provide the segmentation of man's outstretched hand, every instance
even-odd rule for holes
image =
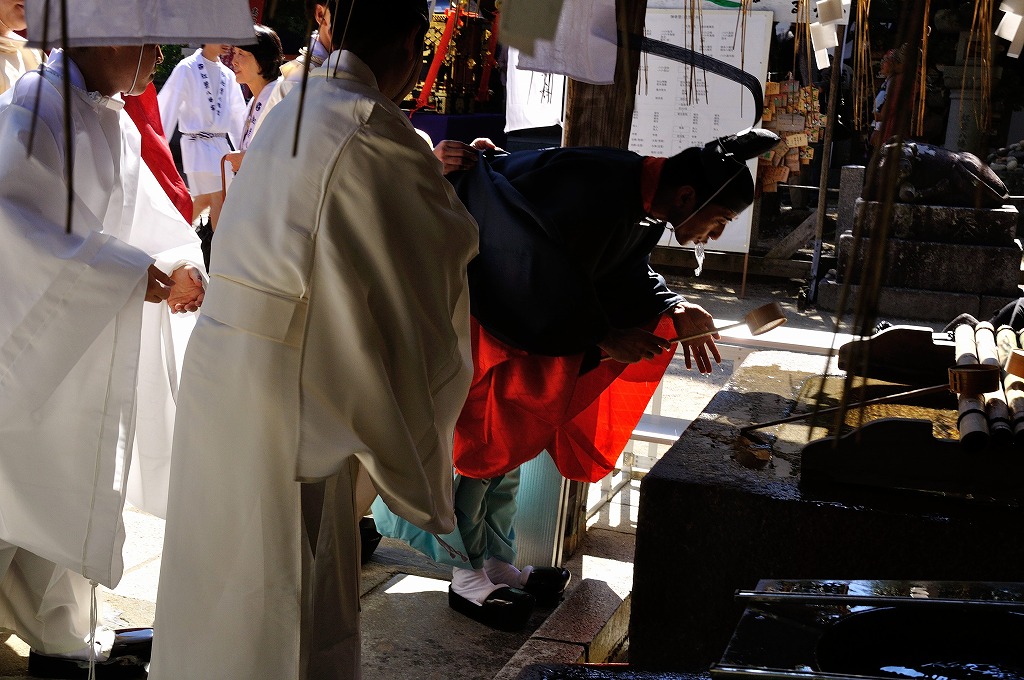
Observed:
[[[193,312],[199,309],[202,304],[205,294],[205,285],[200,270],[190,265],[184,265],[174,270],[171,275],[173,285],[167,298],[167,303],[173,313]]]
[[[712,315],[699,306],[683,302],[677,305],[671,314],[677,337],[686,337],[711,330],[715,327]],[[713,367],[711,361],[712,356],[716,363],[721,363],[721,355],[713,339],[720,339],[718,332],[681,343],[683,347],[685,364],[688,369],[692,368],[692,358],[696,360],[698,370],[702,373],[710,373]]]

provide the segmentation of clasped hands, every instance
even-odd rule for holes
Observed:
[[[625,363],[632,363],[653,358],[672,346],[669,341],[641,328],[628,329],[612,329],[598,346],[613,360]],[[684,302],[676,306],[671,312],[676,337],[685,337],[704,332],[714,328],[714,318],[702,307]],[[711,357],[717,363],[721,363],[721,356],[714,340],[721,338],[717,332],[682,343],[686,368],[691,369],[694,359],[700,373],[708,373],[712,371]]]
[[[148,272],[147,290],[145,300],[149,302],[157,302],[166,301],[169,307],[173,313],[193,312],[198,310],[202,304],[205,294],[205,286],[202,274],[198,268],[190,265],[183,265],[174,270],[169,276],[154,265],[150,265]]]

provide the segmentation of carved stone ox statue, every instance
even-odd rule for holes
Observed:
[[[896,155],[896,194],[894,200],[903,203],[983,209],[997,208],[1007,202],[1009,194],[1006,187],[991,168],[971,153],[951,150],[924,143],[904,142]],[[875,182],[865,188],[864,199],[882,202],[886,196],[881,184],[888,173],[887,161],[894,147],[901,146],[896,142],[890,142],[881,149],[881,160]]]

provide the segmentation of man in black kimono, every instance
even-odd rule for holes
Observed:
[[[775,147],[779,138],[767,131],[752,130],[665,158],[646,157],[621,149],[565,148],[513,153],[486,160],[451,180],[480,227],[480,255],[469,265],[475,380],[457,426],[455,447],[457,531],[436,540],[389,516],[380,503],[373,507],[379,528],[387,535],[403,538],[429,555],[454,567],[449,603],[455,609],[490,626],[514,630],[526,624],[536,599],[557,602],[569,579],[568,570],[551,567],[516,569],[513,525],[520,466],[546,449],[564,477],[597,482],[611,470],[671,359],[672,339],[713,329],[712,315],[673,292],[649,266],[650,253],[669,228],[680,243],[706,243],[719,237],[728,223],[753,202],[754,186],[745,161]],[[712,335],[683,343],[687,366],[707,373],[720,358]]]

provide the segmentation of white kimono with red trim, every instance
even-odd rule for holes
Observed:
[[[343,51],[311,75],[297,157],[291,154],[298,97],[288,97],[267,116],[229,193],[213,244],[215,269],[183,368],[150,680],[215,677],[222,680],[350,679],[359,677],[359,548],[357,522],[377,491],[393,511],[427,531],[445,533],[454,528],[452,458],[454,430],[472,375],[466,266],[477,251],[478,229],[403,112],[379,92],[372,71],[353,54]],[[310,515],[310,490],[323,494]]]
[[[133,447],[147,464],[138,480],[139,502],[148,510],[163,512],[177,381],[175,354],[180,354],[191,322],[177,332],[166,305],[144,304],[148,267],[153,263],[168,272],[184,262],[202,263],[198,239],[140,160],[140,134],[117,99],[86,92],[80,71],[70,63],[74,197],[71,234],[67,234],[63,100],[60,79],[69,62],[55,51],[41,85],[38,73],[29,73],[0,99],[0,340],[0,543],[18,547],[111,588],[121,579],[124,529],[121,517]],[[37,90],[41,96],[32,154],[26,152]],[[149,480],[153,471],[164,474],[162,482]]]

